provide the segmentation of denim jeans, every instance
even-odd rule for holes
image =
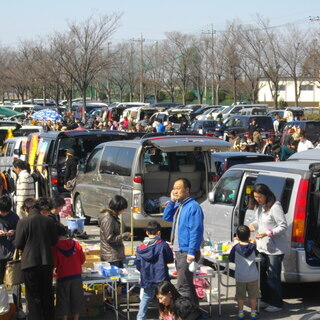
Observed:
[[[148,305],[150,301],[154,296],[155,291],[155,287],[151,287],[153,288],[141,288],[140,291],[140,301],[139,310],[137,316],[137,320],[145,320],[146,318],[148,307]]]
[[[262,258],[261,265],[261,273],[260,277],[261,283],[261,290],[262,300],[267,303],[273,306],[278,307],[282,307],[283,302],[282,299],[282,295],[281,272],[281,268],[282,262],[284,255],[270,255],[261,253]]]

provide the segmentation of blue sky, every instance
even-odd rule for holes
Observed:
[[[0,34],[0,44],[7,46],[15,46],[22,40],[38,39],[56,31],[67,30],[67,21],[76,21],[80,22],[91,16],[116,13],[122,13],[121,25],[113,37],[114,42],[140,37],[141,32],[148,41],[164,39],[166,31],[177,31],[194,34],[199,34],[207,29],[212,25],[217,30],[224,30],[227,22],[238,18],[243,23],[252,23],[255,15],[259,13],[270,20],[271,25],[281,25],[285,23],[294,22],[304,27],[308,27],[310,23],[306,21],[308,16],[320,16],[320,0],[307,0],[303,1],[293,0],[270,0],[266,1],[256,0],[162,0],[155,1],[151,0],[10,0],[1,0]],[[320,22],[314,22],[312,26],[320,28]]]

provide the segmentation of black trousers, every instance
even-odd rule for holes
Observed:
[[[25,282],[27,303],[28,303],[29,314],[28,318],[34,320],[54,320],[54,303],[52,282],[53,274],[53,266],[49,266],[38,266],[30,268],[23,270],[23,273]]]
[[[190,298],[190,299],[195,305],[199,305],[199,301],[197,296],[193,282],[193,272],[189,272],[189,264],[187,261],[187,252],[177,251],[175,251],[175,259],[176,269],[178,273],[177,284],[177,289],[178,291],[182,296]],[[195,255],[195,260],[198,261],[200,257],[200,251],[197,251]]]

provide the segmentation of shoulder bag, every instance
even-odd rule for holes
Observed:
[[[19,252],[17,248],[14,253],[13,258],[12,260],[8,261],[6,265],[5,278],[4,282],[9,286],[18,285],[24,282],[22,270],[21,272],[21,259],[19,256]]]

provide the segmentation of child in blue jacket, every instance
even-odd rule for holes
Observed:
[[[140,272],[140,283],[141,287],[140,294],[140,300],[139,311],[137,316],[137,320],[142,320],[146,319],[146,316],[149,302],[154,296],[156,285],[165,280],[169,280],[169,276],[167,264],[173,262],[174,260],[172,251],[166,242],[160,238],[161,232],[161,227],[159,223],[153,220],[148,223],[146,231],[147,236],[142,243],[137,249],[136,267]]]

